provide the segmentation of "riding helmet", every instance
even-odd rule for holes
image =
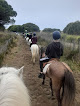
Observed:
[[[53,39],[56,40],[60,39],[61,37],[61,35],[59,31],[54,31],[53,34]]]
[[[36,36],[36,33],[34,31],[33,36]]]

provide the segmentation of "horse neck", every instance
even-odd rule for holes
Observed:
[[[43,48],[41,48],[40,58],[44,58],[45,56],[45,49]]]
[[[45,56],[45,52],[42,54],[42,58],[46,57]]]

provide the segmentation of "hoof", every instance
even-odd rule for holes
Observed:
[[[38,76],[38,78],[43,78],[43,74],[41,72]]]
[[[42,82],[42,85],[44,85],[44,82]]]

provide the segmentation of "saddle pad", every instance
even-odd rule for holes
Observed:
[[[51,63],[50,63],[46,65],[45,66],[43,69],[43,73],[46,74],[48,68]]]

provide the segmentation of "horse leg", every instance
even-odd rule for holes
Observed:
[[[50,79],[50,86],[52,94],[53,97],[53,93],[52,82],[51,77]]]
[[[43,74],[43,80],[42,85],[44,85],[45,78],[45,74]]]
[[[58,106],[63,106],[61,104],[60,93],[60,89],[56,91],[56,95],[58,103]]]

